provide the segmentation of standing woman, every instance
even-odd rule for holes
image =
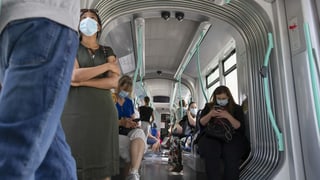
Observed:
[[[244,132],[244,115],[241,107],[236,104],[230,91],[226,86],[220,86],[216,88],[211,97],[211,102],[206,104],[204,109],[202,111],[200,118],[200,128],[204,135],[200,137],[199,141],[199,145],[200,155],[204,157],[206,168],[207,180],[220,180],[221,165],[220,159],[222,158],[224,167],[223,180],[239,180],[239,171],[240,161],[247,149],[248,145]],[[232,126],[235,130],[231,141],[227,143],[207,136],[206,135],[204,130],[210,120],[215,118],[224,118],[230,122]],[[215,109],[214,106],[219,106],[219,109]]]
[[[147,96],[145,96],[144,99],[144,106],[140,106],[138,110],[139,110],[140,117],[141,121],[141,126],[147,137],[150,128],[150,124],[152,124],[154,122],[155,118],[153,108],[152,108],[149,106],[150,102],[150,98]],[[151,122],[150,120],[151,117]]]
[[[93,179],[102,180],[109,180],[111,176],[119,174],[118,121],[117,111],[114,105],[110,89],[117,88],[120,70],[117,64],[115,55],[110,47],[105,47],[101,46],[97,43],[98,35],[101,30],[101,21],[96,10],[90,9],[82,9],[80,16],[80,43],[74,66],[72,77],[71,87],[62,117],[62,122],[65,132],[67,141],[71,147],[72,154],[76,160],[78,180],[85,180]]]

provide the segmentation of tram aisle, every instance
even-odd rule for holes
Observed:
[[[170,172],[169,173],[168,158],[169,157],[161,156],[161,154],[156,154],[151,152],[147,152],[144,157],[141,167],[140,176],[141,174],[141,180],[194,180],[198,179],[201,180],[205,179],[200,177],[203,177],[202,174],[197,173],[191,169],[187,167],[184,167],[183,171],[180,173],[174,173]]]

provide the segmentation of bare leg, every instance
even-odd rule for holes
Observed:
[[[134,139],[131,143],[130,148],[131,164],[130,169],[133,170],[138,170],[141,164],[141,163],[143,156],[145,148],[145,143],[142,139],[138,138],[136,139]]]

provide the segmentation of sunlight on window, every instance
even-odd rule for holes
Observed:
[[[230,90],[236,103],[239,103],[238,92],[238,84],[237,73],[237,69],[236,69],[231,72],[225,77],[226,85]]]

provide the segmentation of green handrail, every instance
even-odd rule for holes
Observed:
[[[3,0],[0,0],[0,15],[1,13],[2,1]]]
[[[268,39],[269,43],[268,47],[267,52],[264,59],[264,65],[262,69],[262,73],[264,85],[265,97],[268,115],[271,122],[273,128],[276,134],[278,142],[278,149],[279,151],[283,151],[284,149],[283,136],[278,127],[276,123],[276,121],[272,111],[270,100],[269,87],[268,80],[267,71],[269,60],[270,55],[272,50],[274,46],[273,44],[273,40],[272,33],[268,33]]]
[[[199,46],[200,46],[198,43],[197,48],[197,65],[198,75],[202,91],[203,94],[206,100],[206,102],[208,102],[208,98],[205,92],[202,79],[200,67],[200,59]]]
[[[180,110],[180,118],[184,117],[183,116],[183,112],[182,99],[182,94],[181,90],[182,92],[181,87],[181,76],[179,79],[179,90],[180,100],[179,104]],[[177,120],[179,121],[182,119]]]
[[[311,37],[310,34],[309,25],[306,23],[304,23],[304,29],[306,41],[307,49],[309,64],[311,78],[313,94],[315,107],[317,119],[318,125],[319,130],[320,128],[320,105],[319,90],[317,85],[316,70],[314,57],[312,49]]]
[[[225,4],[226,2],[227,4],[231,2],[231,0],[225,0]]]

